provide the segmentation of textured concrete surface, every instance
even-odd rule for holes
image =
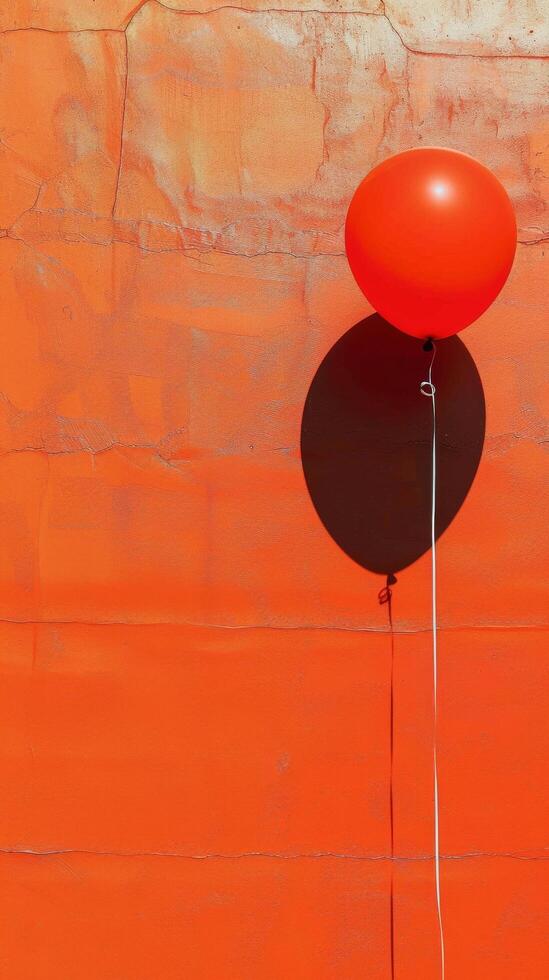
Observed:
[[[429,554],[401,573],[394,591],[394,837],[391,857],[389,707],[391,648],[386,609],[376,599],[383,580],[353,563],[325,533],[307,493],[298,451],[302,410],[316,368],[337,339],[371,311],[352,280],[343,251],[343,224],[349,197],[366,170],[389,154],[422,143],[466,149],[492,168],[505,184],[516,208],[520,242],[510,281],[492,309],[462,335],[482,377],[488,413],[483,457],[470,493],[439,544],[441,841],[448,980],[538,980],[547,973],[549,875],[546,485],[549,121],[549,13],[541,0],[479,2],[378,0],[218,3],[16,0],[0,12],[0,266],[3,324],[0,366],[2,783],[6,788],[0,819],[4,959],[9,980],[176,980],[389,979],[390,969],[389,891],[395,890],[394,975],[399,980],[439,977],[432,860]]]

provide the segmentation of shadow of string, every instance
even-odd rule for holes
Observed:
[[[390,638],[389,706],[389,753],[390,757],[389,780],[390,855],[390,886],[389,907],[390,929],[390,958],[391,980],[395,979],[394,914],[394,796],[393,780],[394,758],[394,664],[395,642],[392,603],[392,586],[396,584],[397,580],[393,574],[387,574],[386,584],[378,594],[379,605],[386,605]]]

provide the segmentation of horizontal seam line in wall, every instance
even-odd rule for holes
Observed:
[[[0,848],[0,855],[15,855],[47,858],[66,855],[126,858],[175,858],[185,860],[238,860],[248,858],[279,860],[347,860],[359,862],[428,862],[434,860],[433,855],[425,854],[407,856],[386,854],[378,855],[360,855],[342,852],[308,852],[300,853],[270,852],[208,853],[186,854],[178,852],[147,851],[125,852],[82,849],[53,849],[40,851],[29,849],[14,849]],[[493,852],[473,851],[460,854],[441,854],[441,860],[451,861],[468,860],[483,858],[492,859],[508,859],[528,861],[540,861],[549,860],[549,854],[506,852]]]
[[[235,251],[217,248],[203,248],[193,245],[189,245],[182,247],[149,248],[137,242],[117,238],[107,241],[95,241],[91,239],[83,238],[78,239],[65,237],[61,235],[41,238],[35,243],[21,236],[10,233],[1,237],[7,241],[15,241],[32,248],[37,246],[59,241],[72,246],[113,247],[118,245],[137,249],[147,255],[179,254],[191,260],[199,261],[202,257],[221,255],[250,260],[265,258],[271,256],[289,257],[299,261],[306,261],[325,258],[340,258],[345,256],[345,251],[328,251],[304,253],[299,253],[288,250],[265,250],[254,252]],[[531,247],[545,244],[549,239],[545,237],[539,239],[527,240],[517,240],[517,245],[525,247]]]
[[[7,28],[0,31],[0,35],[13,33],[36,32],[57,35],[88,33],[101,33],[126,34],[133,21],[143,8],[154,2],[159,6],[176,15],[207,17],[223,11],[232,11],[236,14],[254,16],[270,14],[275,15],[295,14],[301,16],[315,14],[325,18],[334,17],[359,17],[384,19],[407,52],[416,56],[458,58],[469,58],[481,60],[504,59],[527,60],[546,60],[549,56],[545,54],[524,53],[520,52],[513,53],[493,52],[482,53],[472,52],[425,50],[416,49],[410,46],[396,27],[385,10],[369,11],[352,9],[346,10],[323,10],[316,8],[305,9],[288,7],[256,9],[232,4],[222,4],[209,10],[187,9],[168,6],[160,0],[144,0],[131,14],[124,26],[112,27],[66,28],[57,29],[37,26]]]
[[[291,632],[323,631],[330,632],[369,633],[389,635],[389,628],[341,626],[335,625],[304,624],[289,626],[262,624],[238,624],[234,625],[226,624],[188,621],[139,621],[98,620],[94,621],[76,620],[61,620],[47,619],[41,620],[0,618],[0,624],[12,625],[53,626],[70,626],[97,627],[106,626],[129,627],[164,627],[183,628],[188,627],[209,630],[225,630],[242,631],[271,630]],[[438,625],[438,632],[493,631],[541,631],[549,629],[549,624],[491,624],[444,626]],[[393,629],[396,635],[408,635],[427,634],[432,631],[430,626],[414,629]]]

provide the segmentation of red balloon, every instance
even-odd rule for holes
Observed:
[[[516,222],[513,208],[505,189],[491,171],[467,154],[447,149],[426,147],[409,150],[388,158],[369,173],[355,192],[348,211],[345,232],[346,248],[349,264],[357,282],[371,304],[386,320],[403,331],[419,338],[443,338],[458,332],[478,318],[490,305],[503,287],[511,268],[516,248]]]

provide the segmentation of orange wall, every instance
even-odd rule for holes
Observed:
[[[482,377],[487,407],[486,442],[472,490],[439,544],[441,849],[448,980],[538,980],[547,974],[549,696],[543,454],[548,396],[543,368],[549,310],[546,200],[549,177],[549,16],[543,0],[460,4],[455,0],[327,0],[216,2],[101,0],[13,0],[0,15],[0,191],[2,332],[0,430],[2,742],[1,781],[2,956],[8,980],[389,980],[390,971],[389,893],[394,890],[396,980],[434,980],[439,976],[432,859],[430,555],[400,573],[394,596],[394,862],[389,825],[389,696],[391,653],[386,610],[376,599],[384,580],[354,563],[325,532],[307,493],[298,450],[302,410],[316,368],[339,337],[371,311],[352,280],[343,251],[342,226],[349,197],[366,170],[389,154],[414,145],[440,144],[468,151],[495,170],[516,204],[520,243],[510,279],[497,304],[462,336]]]

